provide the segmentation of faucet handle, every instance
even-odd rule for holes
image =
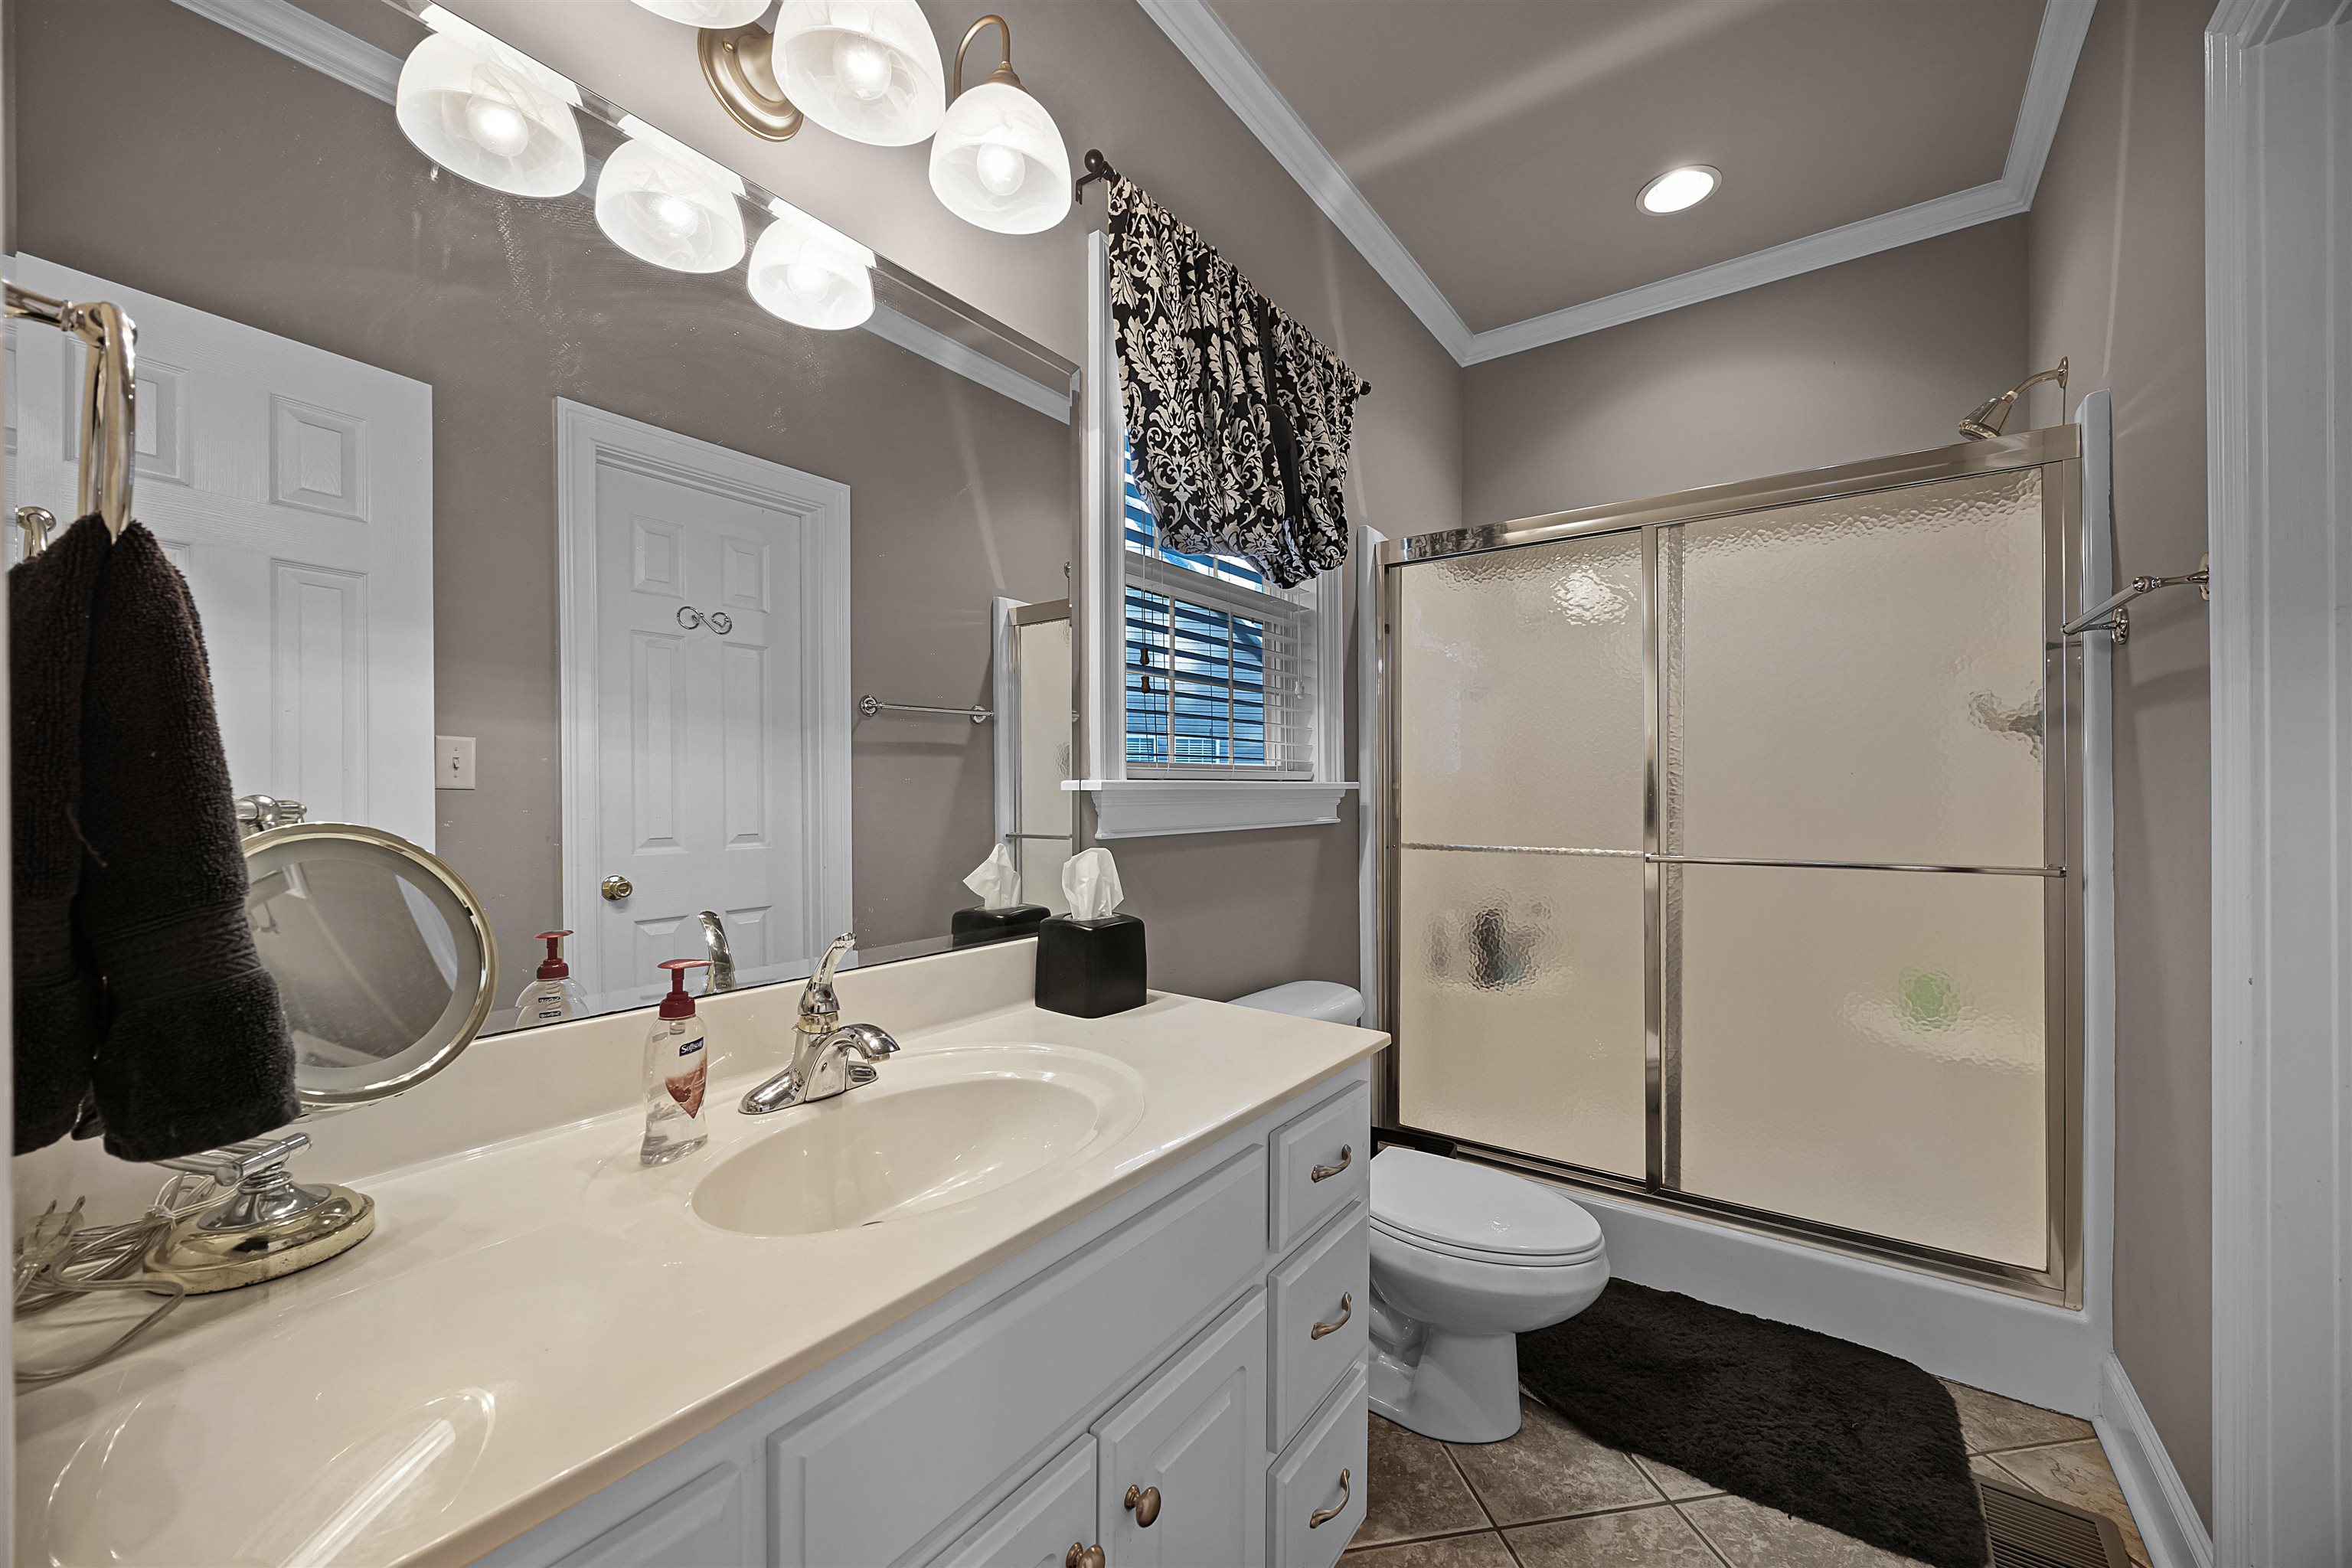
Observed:
[[[829,1020],[838,1015],[839,1007],[834,986],[835,971],[842,956],[856,946],[855,932],[845,932],[834,940],[821,958],[815,970],[808,979],[799,1000],[799,1016],[804,1026],[813,1021]]]

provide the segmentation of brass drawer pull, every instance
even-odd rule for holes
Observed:
[[[1159,1519],[1161,1510],[1161,1496],[1157,1487],[1140,1488],[1131,1484],[1125,1495],[1124,1502],[1126,1509],[1134,1513],[1139,1528],[1149,1528]]]
[[[1343,1468],[1339,1479],[1342,1495],[1339,1503],[1332,1508],[1316,1510],[1310,1514],[1308,1524],[1310,1529],[1318,1529],[1346,1510],[1351,1500],[1350,1473],[1349,1469]]]
[[[1352,1316],[1352,1292],[1343,1292],[1340,1317],[1328,1322],[1318,1322],[1313,1325],[1310,1331],[1310,1341],[1317,1341],[1345,1327]]]
[[[1100,1545],[1088,1546],[1074,1542],[1065,1557],[1065,1568],[1107,1568],[1107,1558]]]
[[[1318,1164],[1311,1168],[1310,1181],[1318,1184],[1347,1170],[1352,1163],[1352,1145],[1343,1144],[1339,1161],[1336,1164],[1325,1165]]]

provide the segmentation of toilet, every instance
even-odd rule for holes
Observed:
[[[1391,1421],[1423,1436],[1449,1442],[1483,1443],[1508,1439],[1521,1426],[1516,1335],[1570,1319],[1591,1303],[1610,1279],[1602,1232],[1590,1213],[1558,1190],[1507,1173],[1400,1146],[1382,1148],[1370,1163],[1372,1407]],[[1360,1020],[1362,1000],[1354,989],[1327,982],[1297,982],[1237,998],[1235,1005],[1353,1025]]]

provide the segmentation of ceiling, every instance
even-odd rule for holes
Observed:
[[[2087,22],[2092,0],[1142,0],[1147,8],[1461,361],[1474,362],[2026,209]],[[1693,210],[1659,216],[1637,209],[1635,195],[1655,174],[1692,162],[1721,169],[1723,188]]]

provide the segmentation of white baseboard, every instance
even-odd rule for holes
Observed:
[[[2109,1353],[2103,1365],[2095,1429],[2147,1549],[2153,1568],[2211,1568],[2214,1554],[2210,1535],[2118,1359]]]
[[[2101,1328],[2086,1314],[1816,1247],[1614,1201],[1580,1190],[1574,1196],[1602,1226],[1612,1276],[1832,1335],[1903,1357],[1937,1375],[2088,1419],[2099,1408],[2100,1366],[2107,1349]]]

